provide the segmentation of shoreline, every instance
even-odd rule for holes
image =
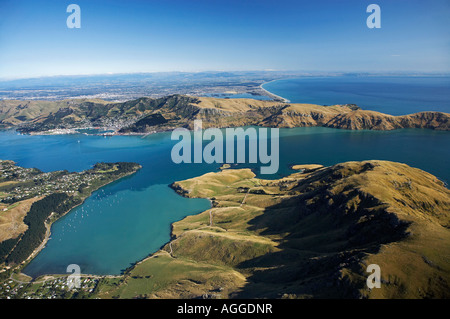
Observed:
[[[170,239],[166,242],[160,246],[160,248],[156,251],[152,253],[150,253],[145,257],[144,258],[133,263],[132,264],[132,265],[127,268],[123,270],[123,272],[120,276],[125,276],[129,271],[133,270],[136,266],[141,264],[146,261],[152,258],[154,258],[162,254],[163,253],[167,253],[171,256],[171,252],[168,252],[162,248],[166,246],[177,240],[179,238],[174,237],[173,232],[173,224],[180,221],[189,216],[194,216],[199,215],[205,212],[210,210],[214,207],[213,204],[213,200],[210,198],[204,198],[207,199],[210,203],[211,207],[194,215],[187,215],[179,220],[174,221],[170,225]],[[172,188],[173,183],[172,183],[168,185],[176,194],[182,197],[189,198],[191,198],[179,192],[173,186]]]
[[[52,221],[51,219],[53,212],[49,217],[50,220],[44,222],[46,229],[46,233],[44,239],[38,247],[20,264],[13,268],[8,268],[14,270],[19,268],[19,273],[22,273],[32,278],[32,281],[37,278],[45,275],[41,275],[36,277],[35,278],[21,271],[27,267],[30,262],[32,262],[45,247],[49,240],[51,235],[51,229],[52,225],[63,217],[70,213],[75,208],[84,204],[87,199],[91,197],[93,193],[99,190],[103,187],[110,184],[120,180],[125,177],[129,176],[135,173],[143,167],[141,165],[136,171],[127,173],[121,176],[117,179],[111,181],[101,185],[96,189],[94,190],[79,203],[70,208],[65,212],[58,218]],[[47,275],[65,275],[63,274],[44,274]]]
[[[108,137],[113,136],[139,136],[143,138],[153,134],[171,131],[179,127],[190,128],[190,120],[205,117],[209,124],[221,128],[247,126],[294,127],[319,126],[355,130],[367,129],[374,130],[392,130],[402,128],[422,128],[448,130],[448,119],[449,113],[434,111],[423,111],[401,115],[393,115],[367,109],[354,108],[357,105],[349,104],[320,105],[305,103],[293,103],[289,100],[273,93],[264,88],[264,84],[283,80],[278,79],[252,86],[254,90],[253,94],[272,98],[272,101],[259,101],[254,105],[260,105],[255,109],[252,101],[258,101],[254,99],[247,99],[243,101],[236,100],[231,103],[227,102],[231,99],[214,98],[218,101],[225,104],[225,108],[209,102],[192,110],[187,109],[188,115],[184,114],[174,118],[169,111],[169,121],[147,125],[142,130],[141,126],[127,129],[130,125],[122,123],[113,125],[102,123],[108,126],[88,126],[81,123],[75,123],[78,127],[72,127],[41,130],[25,129],[18,125],[5,128],[19,135],[36,135],[40,136],[49,135],[88,135]],[[276,113],[280,107],[289,108],[288,113]],[[136,123],[146,116],[138,116],[129,121]],[[336,109],[330,110],[329,106],[343,106],[348,108]],[[186,108],[188,105],[181,104],[180,108]],[[245,116],[245,120],[240,119],[241,114]],[[200,117],[194,112],[201,112]],[[318,117],[316,113],[322,113]],[[310,110],[313,106],[315,110]],[[305,121],[304,117],[309,117]],[[227,117],[231,118],[230,122]],[[70,126],[74,124],[66,124]]]
[[[46,223],[47,230],[45,239],[41,244],[22,264],[22,269],[18,272],[32,278],[31,282],[43,276],[64,276],[68,274],[61,274],[55,273],[39,275],[38,277],[33,277],[21,271],[39,254],[39,253],[45,246],[49,239],[51,235],[51,227],[53,223],[57,221],[61,218],[69,213],[75,208],[83,204],[92,194],[94,192],[109,184],[119,180],[124,177],[131,175],[137,172],[137,171],[125,175],[116,180],[112,181],[101,186],[95,190],[80,203],[71,208],[56,220],[48,224]],[[185,215],[182,219],[174,221],[170,225],[170,239],[166,242],[160,246],[158,250],[154,252],[149,254],[143,258],[131,263],[129,267],[123,269],[121,274],[113,274],[103,275],[83,273],[79,275],[87,277],[106,278],[115,277],[119,278],[124,276],[128,271],[132,270],[136,266],[147,260],[159,255],[164,252],[163,247],[170,244],[174,241],[173,234],[173,224],[185,218],[190,215]],[[179,193],[176,189],[172,187],[172,183],[168,185],[177,195],[187,198],[191,198]],[[196,215],[200,214],[213,208],[213,200],[210,198],[206,198],[210,203],[210,207],[206,210],[200,212]],[[11,278],[9,279],[16,280]]]
[[[291,101],[285,98],[275,94],[263,88],[263,85],[273,82],[277,81],[279,80],[273,80],[271,81],[262,83],[259,87],[262,90],[271,96],[273,96],[277,98],[277,99],[281,99],[282,101],[286,103],[290,103]]]
[[[134,262],[132,262],[130,266],[123,270],[121,274],[109,274],[101,275],[97,274],[81,273],[80,277],[101,279],[104,278],[123,278],[132,270],[137,266],[145,262],[150,259],[166,254],[172,256],[171,252],[163,249],[165,246],[170,245],[181,237],[173,237],[173,224],[182,220],[190,215],[187,215],[181,219],[173,221],[170,225],[170,239],[166,242],[156,251]],[[31,278],[33,278],[27,283],[42,283],[60,276],[64,277],[71,274],[65,274],[53,273],[40,275],[36,277],[32,277],[20,271],[19,274],[23,274]],[[319,170],[324,168],[334,166],[325,166],[318,164],[295,164],[290,166],[291,169],[298,170],[298,168],[294,168],[294,166],[304,167],[308,170],[309,166],[312,166],[311,171]],[[114,181],[105,184],[96,189],[79,204],[70,209],[63,215],[61,217],[67,214],[76,207],[83,204],[85,200],[91,196],[93,192],[97,191],[102,187],[119,180],[124,177],[134,174],[136,171],[125,175]],[[192,198],[194,197],[187,196],[188,192],[184,192],[182,188],[173,187],[173,183],[167,185],[176,192],[179,196],[187,198]],[[202,197],[211,203],[211,207],[192,216],[198,215],[211,210],[213,202],[210,197]],[[47,225],[46,223],[48,234],[50,236],[51,225],[60,219],[58,219]],[[43,276],[49,276],[53,278],[36,281],[35,280]],[[9,279],[20,283],[24,283],[13,278],[13,272],[9,278]],[[298,172],[294,172],[285,176],[281,176],[280,179],[282,179]],[[42,249],[45,248],[44,243],[42,243]],[[300,172],[304,174],[309,172]],[[242,203],[246,202],[244,197],[244,199]],[[357,161],[361,163],[365,161]],[[30,259],[27,263],[31,262]],[[196,176],[195,178],[200,176]]]

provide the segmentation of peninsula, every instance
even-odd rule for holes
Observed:
[[[296,165],[297,172],[278,180],[259,180],[250,169],[228,169],[175,183],[171,185],[181,196],[208,198],[214,203],[211,209],[174,223],[172,227],[172,240],[159,251],[130,268],[121,278],[104,279],[93,296],[103,298],[448,298],[450,289],[450,191],[433,175],[401,163],[374,160],[361,162],[348,162],[328,167],[320,165]],[[370,263],[381,266],[381,289],[367,289],[367,267]]]
[[[125,162],[111,163],[97,163],[90,169],[80,172],[57,171],[53,172],[43,172],[35,168],[24,168],[16,165],[13,161],[5,160],[0,160],[0,260],[1,272],[10,271],[17,268],[23,268],[24,263],[36,255],[48,238],[51,224],[76,206],[81,204],[94,191],[107,184],[134,173],[142,167],[138,164]]]
[[[12,128],[26,134],[63,134],[80,132],[80,129],[96,128],[109,134],[147,134],[182,127],[193,129],[193,120],[202,119],[204,128],[213,127],[220,128],[252,125],[270,127],[305,127],[318,126],[354,130],[391,130],[403,128],[424,128],[450,131],[449,114],[441,112],[421,112],[408,115],[394,116],[364,109],[352,104],[326,106],[307,104],[299,104],[276,101],[264,101],[249,99],[223,99],[208,97],[197,97],[178,95],[173,95],[162,98],[142,98],[125,102],[110,102],[99,100],[30,101],[4,100],[0,101],[0,128]]]
[[[20,298],[219,298],[448,298],[450,289],[450,191],[433,175],[401,163],[373,160],[360,162],[347,162],[327,167],[313,164],[293,166],[295,173],[277,180],[258,179],[250,169],[232,169],[224,167],[219,171],[171,184],[172,188],[182,196],[208,198],[212,201],[212,208],[197,215],[188,216],[172,224],[171,240],[158,251],[132,266],[119,276],[105,276],[83,275],[83,287],[70,291],[63,287],[65,275],[50,275],[32,279],[17,272],[0,286],[9,288]],[[367,267],[375,263],[381,267],[381,288],[371,289],[366,287]],[[0,290],[0,295],[12,296],[10,292]],[[103,166],[98,174],[107,170]]]

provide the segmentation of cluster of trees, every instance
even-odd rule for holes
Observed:
[[[0,263],[14,264],[18,264],[27,259],[36,248],[41,244],[45,237],[46,230],[45,223],[46,219],[54,212],[59,217],[75,206],[81,204],[82,199],[78,197],[71,197],[65,193],[54,193],[32,204],[28,213],[24,218],[24,222],[28,227],[24,234],[16,238],[6,240],[0,243]],[[97,171],[105,171],[104,178],[110,177],[133,172],[139,167],[139,163],[119,162],[117,163],[97,163],[92,170],[94,174]],[[78,189],[80,193],[89,190],[89,185],[83,182]],[[67,171],[61,171],[60,174],[67,174]],[[118,168],[113,170],[111,168]],[[33,183],[31,180],[29,183]]]
[[[107,163],[101,162],[95,164],[93,170],[94,168],[94,171],[98,170],[103,171],[107,171],[111,169],[115,166],[117,167],[117,170],[109,172],[111,173],[109,174],[114,174],[115,175],[134,172],[139,164],[131,162],[127,162]]]
[[[65,203],[69,196],[64,193],[54,193],[32,204],[30,210],[24,219],[24,222],[28,227],[20,240],[15,247],[6,258],[6,263],[11,264],[17,264],[25,260],[29,257],[34,250],[39,246],[44,239],[46,231],[45,222],[52,212],[59,214],[63,213],[65,208],[70,209],[70,203]]]
[[[139,164],[131,162],[119,162],[115,164],[118,166],[118,173],[122,174],[125,173],[129,173],[134,172]]]
[[[0,243],[0,264],[4,263],[6,261],[6,257],[10,254],[11,251],[15,246],[19,240],[20,239],[20,235],[19,237],[5,240]]]
[[[59,217],[63,215],[74,207],[82,203],[82,199],[77,197],[68,197],[67,199],[62,201],[60,205],[55,208],[54,212],[59,216],[56,217]]]
[[[89,187],[89,185],[85,183],[83,183],[79,185],[78,191],[79,193],[83,193],[83,191]]]
[[[168,122],[168,120],[164,118],[161,114],[157,113],[153,114],[151,114],[143,118],[131,125],[127,127],[121,129],[120,132],[126,133],[129,132],[146,132],[148,128],[149,127],[164,124]]]

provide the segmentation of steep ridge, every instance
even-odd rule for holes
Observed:
[[[109,128],[119,133],[130,134],[143,134],[151,132],[168,130],[178,127],[192,128],[194,119],[203,119],[203,127],[230,127],[252,125],[275,127],[289,127],[320,126],[356,130],[366,129],[373,130],[389,130],[403,128],[424,128],[440,130],[450,130],[449,114],[440,112],[422,112],[409,115],[395,116],[362,109],[354,105],[340,105],[326,106],[307,104],[289,104],[281,102],[246,99],[224,99],[173,95],[158,99],[142,98],[125,102],[107,102],[100,100],[69,100],[53,102],[47,101],[0,101],[0,127],[7,128],[15,127],[23,133],[37,133],[57,129],[67,129],[85,127],[96,127]],[[153,113],[162,121],[146,121],[136,124]]]
[[[193,298],[203,296],[214,298],[449,298],[450,288],[450,192],[435,176],[404,164],[384,161],[344,162],[327,168],[317,165],[296,165],[299,172],[278,180],[258,180],[250,169],[228,169],[175,183],[171,186],[182,196],[210,198],[213,204],[212,209],[174,223],[172,227],[172,240],[155,255],[139,263],[125,274],[124,284],[118,286],[115,295],[126,297],[140,296],[175,298]],[[371,264],[378,264],[381,270],[381,288],[368,289],[366,267]],[[194,271],[196,266],[223,270],[210,276]],[[170,278],[153,276],[153,270],[162,266],[170,271]],[[196,265],[191,272],[179,272],[189,265]]]

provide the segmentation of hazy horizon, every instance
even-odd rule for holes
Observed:
[[[10,77],[0,77],[0,82],[10,82],[14,81],[39,79],[72,77],[76,78],[81,77],[118,76],[135,75],[169,74],[183,74],[218,73],[222,72],[227,73],[249,73],[253,72],[257,73],[272,72],[276,74],[291,73],[296,73],[290,76],[325,76],[394,76],[411,76],[450,77],[450,71],[444,72],[436,71],[432,72],[418,71],[402,71],[380,72],[358,71],[360,72],[342,71],[314,71],[280,70],[215,70],[193,71],[174,71],[134,72],[106,73],[67,74],[44,75],[36,76]]]
[[[84,0],[74,1],[81,9],[81,28],[69,29],[65,23],[70,14],[65,11],[70,2],[58,1],[4,0],[0,5],[2,15],[0,19],[0,79],[33,78],[37,77],[168,72],[243,71],[250,70],[273,71],[298,70],[305,72],[381,72],[450,73],[450,26],[447,22],[450,11],[450,2],[442,0],[426,2],[415,0],[409,1],[391,0],[364,1],[356,0],[337,1],[325,0],[311,2],[286,0],[272,1],[206,1],[156,0],[147,2],[139,1],[100,0],[90,1]],[[366,24],[367,5],[377,3],[381,9],[381,29],[369,29]]]

